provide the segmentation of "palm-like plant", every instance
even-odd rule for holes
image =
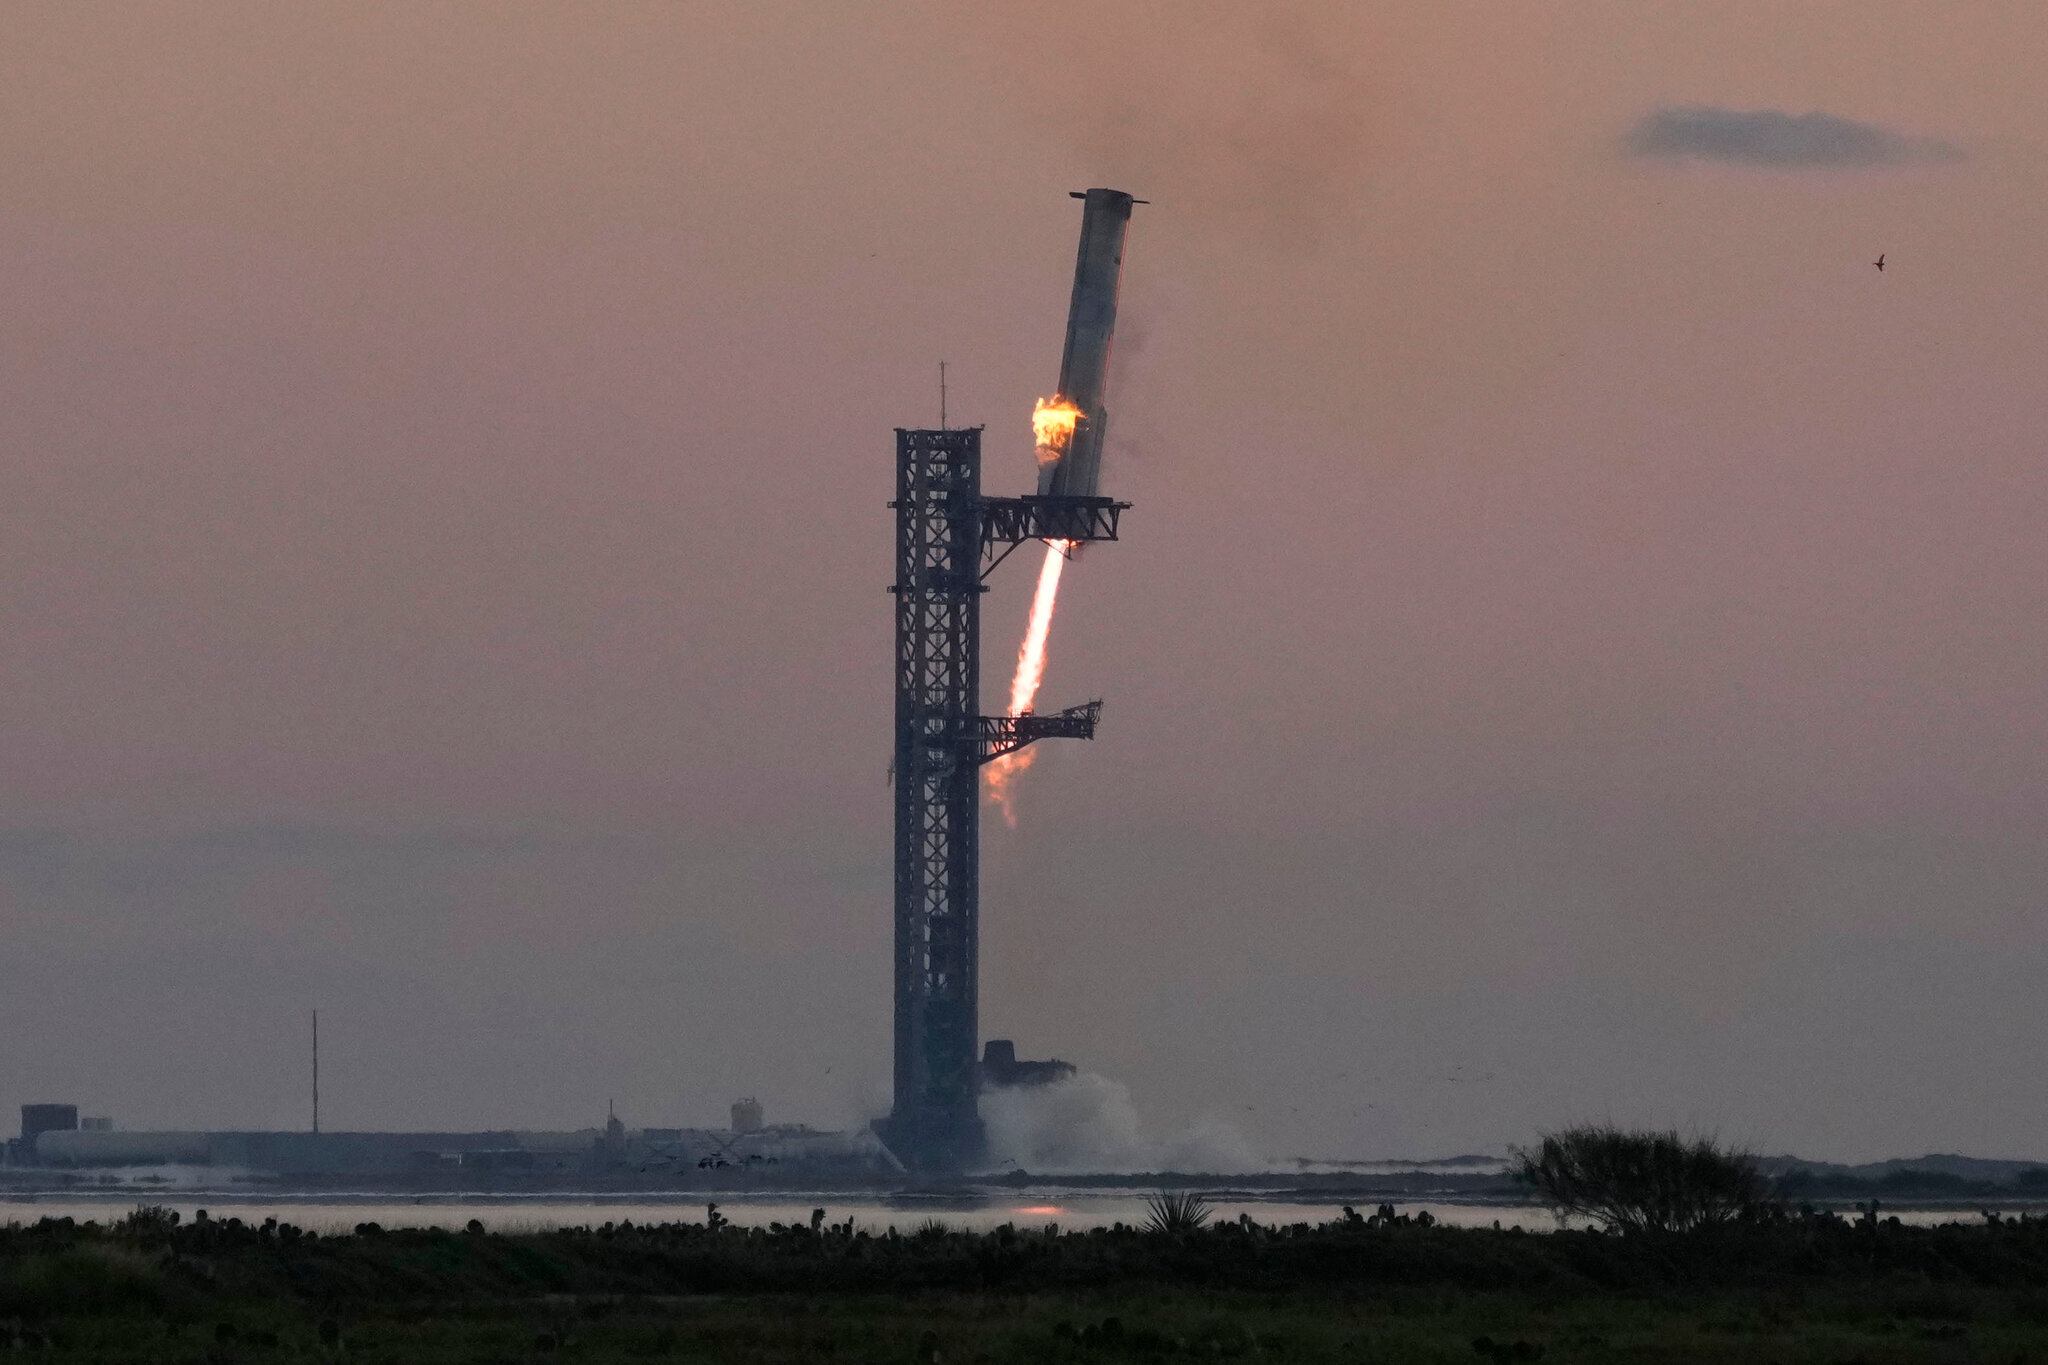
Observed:
[[[1148,1198],[1146,1206],[1150,1215],[1145,1226],[1148,1232],[1177,1235],[1195,1232],[1207,1223],[1212,1213],[1211,1205],[1201,1194],[1190,1192],[1178,1193],[1162,1191]]]

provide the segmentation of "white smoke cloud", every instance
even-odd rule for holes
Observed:
[[[1264,1170],[1269,1164],[1240,1133],[1216,1121],[1201,1119],[1178,1132],[1153,1138],[1144,1131],[1126,1085],[1093,1073],[1083,1072],[1053,1085],[988,1091],[981,1100],[992,1165],[1022,1169],[1037,1174],[1119,1174],[1168,1171],[1214,1174],[1237,1174]]]

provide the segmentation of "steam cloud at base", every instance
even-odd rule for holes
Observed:
[[[1217,1121],[1198,1120],[1181,1131],[1155,1138],[1145,1133],[1126,1085],[1095,1073],[1083,1072],[1054,1084],[985,1091],[981,1104],[991,1165],[1045,1174],[1176,1172],[1237,1175],[1264,1170],[1270,1164],[1236,1131]]]

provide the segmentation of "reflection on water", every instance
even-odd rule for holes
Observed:
[[[128,1197],[91,1199],[68,1193],[44,1198],[18,1196],[0,1200],[0,1224],[64,1217],[105,1222],[120,1218],[139,1202],[160,1202],[189,1220],[203,1207],[210,1217],[260,1223],[267,1217],[322,1233],[351,1231],[358,1223],[373,1222],[387,1228],[435,1227],[458,1231],[475,1218],[492,1231],[519,1232],[630,1221],[636,1224],[705,1221],[703,1197],[433,1196],[404,1200],[374,1197],[254,1198],[244,1195],[142,1201]],[[823,1208],[829,1222],[853,1219],[857,1229],[880,1233],[893,1226],[906,1232],[932,1219],[960,1229],[985,1230],[1008,1224],[1030,1229],[1054,1225],[1070,1230],[1145,1223],[1147,1191],[1037,1190],[958,1194],[851,1197],[822,1193],[813,1197],[722,1195],[716,1200],[720,1214],[736,1225],[809,1224],[813,1210]],[[1520,1228],[1536,1233],[1557,1226],[1547,1211],[1530,1204],[1421,1202],[1398,1203],[1401,1214],[1425,1212],[1449,1226]],[[1305,1202],[1224,1196],[1212,1199],[1215,1220],[1234,1221],[1243,1215],[1265,1225],[1318,1224],[1342,1216],[1342,1201]],[[1912,1225],[1978,1220],[1977,1206],[1905,1208],[1887,1205],[1884,1212]],[[1353,1200],[1360,1213],[1371,1214],[1378,1200]]]

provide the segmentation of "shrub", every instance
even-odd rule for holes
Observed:
[[[1146,1206],[1150,1215],[1145,1225],[1146,1231],[1175,1235],[1198,1231],[1209,1219],[1212,1211],[1208,1202],[1201,1194],[1162,1192],[1148,1198]]]
[[[1589,1217],[1607,1229],[1630,1233],[1680,1232],[1727,1223],[1759,1212],[1767,1202],[1768,1185],[1748,1154],[1723,1149],[1709,1138],[1687,1139],[1674,1132],[1626,1131],[1603,1125],[1583,1125],[1544,1135],[1537,1149],[1513,1151],[1513,1173],[1558,1214]]]
[[[90,1243],[59,1250],[41,1252],[0,1262],[0,1317],[34,1321],[60,1316],[123,1314],[159,1309],[164,1297],[161,1275],[154,1259],[139,1251],[105,1243]]]
[[[181,1220],[177,1211],[156,1205],[142,1205],[114,1224],[112,1230],[114,1236],[129,1243],[144,1246],[155,1246],[168,1242]]]

